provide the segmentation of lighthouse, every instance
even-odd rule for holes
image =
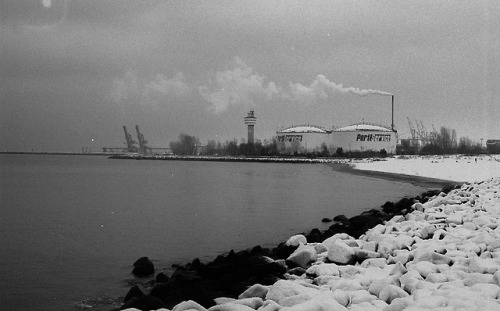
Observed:
[[[244,121],[245,123],[248,127],[248,138],[247,140],[248,144],[254,144],[254,126],[256,122],[256,118],[252,109],[251,112],[250,110],[245,118],[244,116]]]

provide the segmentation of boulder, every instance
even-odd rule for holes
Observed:
[[[314,247],[309,245],[304,245],[302,244],[287,258],[287,262],[290,262],[297,266],[304,268],[308,268],[309,267],[311,262],[315,262],[317,259],[317,255],[316,251]]]
[[[332,262],[338,264],[347,264],[353,261],[355,257],[355,253],[354,249],[348,246],[344,242],[337,240],[333,243],[331,243],[327,246],[328,252],[327,258]]]
[[[149,295],[143,295],[145,296],[131,298],[131,299],[124,304],[121,308],[121,310],[129,309],[134,308],[143,311],[158,310],[156,309],[166,308],[166,304],[160,299]]]
[[[172,311],[188,311],[186,310],[195,311],[206,311],[207,309],[202,306],[194,301],[190,300],[186,301],[184,301],[180,303],[173,307]]]
[[[286,280],[279,280],[273,285],[271,285],[266,295],[265,300],[271,300],[281,305],[282,300],[288,297],[299,295],[306,295],[312,297],[319,291],[310,287],[306,287],[294,282]]]
[[[305,236],[301,234],[297,235],[295,235],[291,237],[286,241],[285,245],[290,246],[298,246],[301,244],[307,244],[307,240]]]
[[[151,275],[155,273],[154,265],[151,260],[150,261],[148,257],[140,257],[135,263],[134,261],[133,268],[134,266],[132,273],[133,274],[138,277],[146,277]]]
[[[260,284],[254,284],[238,296],[238,299],[250,298],[254,297],[265,298],[268,292],[269,288],[268,286],[264,286]]]
[[[379,298],[389,304],[395,299],[398,298],[402,298],[407,297],[410,295],[409,294],[399,287],[394,285],[388,285],[384,288],[383,288],[379,294]]]

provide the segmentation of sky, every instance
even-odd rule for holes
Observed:
[[[391,125],[391,93],[395,96],[394,122],[401,138],[409,137],[408,117],[414,125],[420,120],[429,130],[443,126],[456,130],[458,136],[467,136],[476,141],[500,138],[500,2],[495,0],[447,1],[361,0],[357,1],[315,0],[260,1],[118,0],[1,0],[0,8],[0,151],[46,151],[79,152],[84,147],[98,152],[103,147],[124,147],[123,125],[127,126],[135,138],[134,126],[138,125],[151,147],[166,147],[182,134],[198,137],[202,143],[247,138],[243,119],[249,110],[254,110],[257,118],[254,137],[263,141],[271,139],[280,128],[311,123],[329,129],[361,122]]]

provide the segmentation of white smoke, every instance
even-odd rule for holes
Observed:
[[[318,75],[314,81],[309,86],[305,86],[299,83],[289,83],[289,86],[293,99],[308,104],[312,103],[317,98],[325,100],[328,98],[328,92],[349,93],[361,96],[373,95],[390,96],[394,95],[390,93],[372,89],[363,89],[352,87],[345,87],[341,84],[337,84],[328,80],[324,75]]]
[[[211,109],[217,114],[222,112],[232,105],[240,105],[253,107],[258,102],[268,102],[282,93],[274,82],[266,82],[266,77],[253,72],[253,69],[244,63],[240,58],[236,57],[232,69],[223,71],[219,71],[213,74],[209,78],[208,85],[203,85],[198,88],[200,95],[211,104]]]

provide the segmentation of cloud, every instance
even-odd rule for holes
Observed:
[[[274,82],[266,82],[266,77],[257,73],[254,73],[252,68],[245,64],[240,58],[236,57],[232,69],[223,71],[219,71],[213,74],[209,78],[208,85],[199,86],[198,90],[203,99],[207,101],[211,104],[211,110],[217,114],[221,113],[231,106],[238,105],[249,106],[254,107],[257,103],[268,102],[282,94]]]
[[[138,80],[137,74],[130,70],[128,70],[122,77],[118,77],[113,80],[111,89],[110,93],[110,97],[113,102],[120,104],[136,104],[139,102],[141,95],[141,87]]]
[[[314,81],[309,86],[305,86],[299,83],[289,83],[289,87],[293,100],[309,104],[318,99],[325,100],[328,98],[330,93],[348,93],[361,96],[374,95],[390,96],[393,94],[390,93],[372,89],[362,89],[354,87],[345,87],[341,84],[337,84],[328,80],[324,75],[318,75]]]
[[[178,99],[188,96],[190,92],[190,87],[184,80],[183,74],[179,72],[172,78],[168,79],[162,74],[157,74],[155,78],[144,86],[144,96],[148,98],[157,98],[174,97]]]
[[[119,104],[124,108],[140,107],[157,108],[163,106],[173,100],[179,100],[185,98],[190,95],[191,87],[184,80],[183,74],[179,72],[173,78],[168,78],[163,74],[157,74],[150,82],[144,82],[144,79],[140,79],[136,73],[129,69],[123,76],[115,78],[112,83],[112,87],[109,96],[113,102]]]

